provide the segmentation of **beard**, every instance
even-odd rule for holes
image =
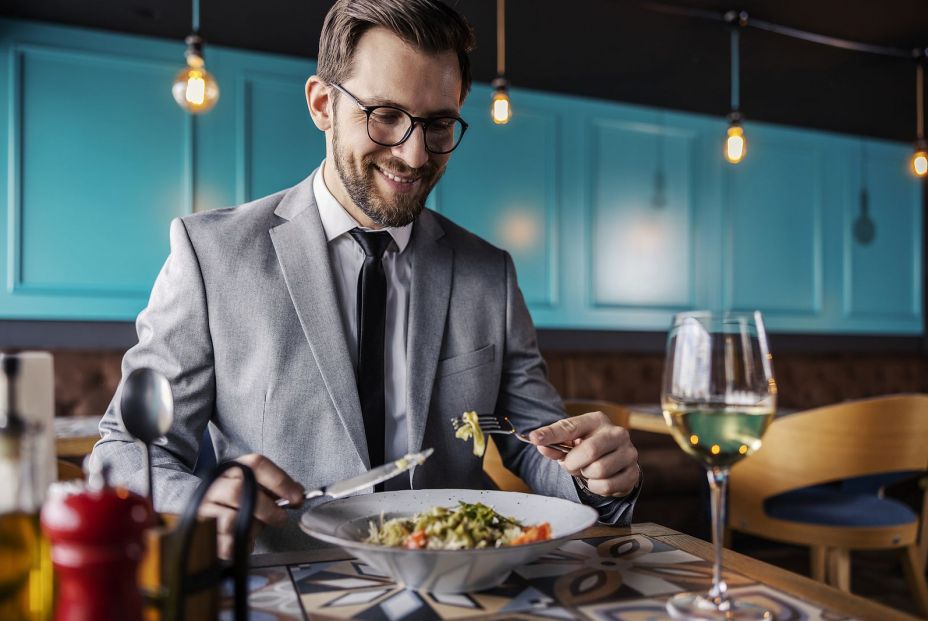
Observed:
[[[424,208],[426,199],[443,174],[446,165],[438,166],[430,160],[424,166],[415,169],[408,166],[400,159],[378,152],[363,156],[359,161],[355,159],[349,149],[340,143],[337,122],[333,118],[333,147],[335,168],[351,200],[368,218],[381,227],[401,227],[413,222]],[[406,194],[395,193],[391,196],[384,196],[376,184],[374,176],[378,174],[376,168],[401,176],[419,176],[420,187],[417,191]]]

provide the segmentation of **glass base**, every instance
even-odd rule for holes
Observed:
[[[769,611],[757,605],[747,602],[740,602],[729,597],[719,598],[710,597],[708,593],[681,593],[667,600],[666,608],[671,617],[675,619],[708,620],[770,620],[774,618]]]

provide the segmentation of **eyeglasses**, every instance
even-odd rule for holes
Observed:
[[[417,123],[422,126],[425,138],[425,147],[428,152],[435,154],[447,154],[454,150],[459,144],[468,125],[461,117],[449,116],[438,116],[429,118],[417,117],[400,108],[392,106],[366,106],[356,97],[339,84],[332,82],[332,86],[352,99],[367,117],[367,132],[372,141],[382,146],[389,147],[400,145],[411,136]]]

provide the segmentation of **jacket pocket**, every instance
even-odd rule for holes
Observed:
[[[495,357],[495,345],[492,343],[477,350],[439,360],[437,371],[437,377],[442,377],[477,367],[488,363],[494,361]]]

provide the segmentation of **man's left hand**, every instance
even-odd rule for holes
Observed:
[[[583,476],[587,481],[589,492],[602,496],[620,497],[627,496],[636,486],[641,475],[637,462],[638,453],[630,440],[628,431],[622,427],[614,425],[604,413],[598,411],[563,419],[530,432],[529,437],[544,457],[556,460],[573,476]],[[573,445],[573,449],[566,454],[543,445],[558,443]]]

